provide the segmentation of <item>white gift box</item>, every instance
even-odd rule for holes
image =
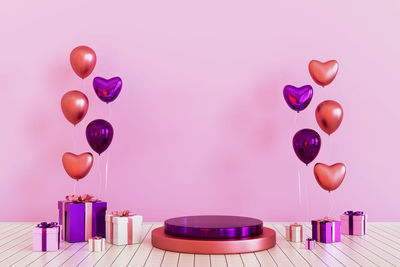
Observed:
[[[303,242],[303,226],[300,224],[294,223],[296,224],[292,224],[289,226],[285,226],[286,232],[286,239],[291,242]]]
[[[103,238],[90,238],[88,241],[88,243],[89,251],[98,252],[104,251],[105,247],[105,239]]]
[[[106,215],[106,241],[115,245],[124,245],[131,244],[140,243],[141,239],[141,232],[143,217],[140,215],[124,216]]]

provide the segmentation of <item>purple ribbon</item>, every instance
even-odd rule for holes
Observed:
[[[364,212],[360,211],[355,211],[355,212],[350,210],[348,212],[347,210],[344,214],[349,216],[349,235],[353,235],[353,226],[354,228],[353,216],[360,216],[364,215]],[[365,230],[365,226],[364,224],[364,228]],[[364,223],[365,225],[365,220]]]
[[[42,229],[42,251],[47,251],[47,228],[51,228],[58,227],[60,233],[60,229],[58,223],[54,222],[49,223],[45,222],[41,222],[41,223],[37,225],[37,227]],[[60,248],[60,234],[59,232],[58,235],[58,248]]]

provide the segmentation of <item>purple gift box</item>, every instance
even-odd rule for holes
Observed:
[[[84,242],[96,236],[105,238],[105,216],[107,208],[107,203],[99,201],[91,202],[78,203],[67,201],[58,201],[59,217],[59,224],[63,226],[63,231],[62,235],[63,239],[69,242]]]
[[[316,240],[317,242],[328,243],[340,242],[341,238],[341,222],[339,221],[331,220],[327,218],[323,218],[325,219],[317,220],[312,220],[312,239]]]

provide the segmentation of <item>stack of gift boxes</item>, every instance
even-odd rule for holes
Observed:
[[[55,251],[60,249],[61,239],[71,243],[80,242],[88,242],[88,247],[89,251],[103,251],[106,247],[105,242],[117,245],[126,245],[139,243],[141,238],[142,216],[133,214],[127,210],[106,215],[107,206],[107,202],[96,199],[87,194],[80,196],[67,196],[65,200],[58,202],[59,218],[59,223],[54,222],[50,223],[43,222],[37,225],[33,230],[33,251]]]
[[[312,228],[312,238],[308,238],[304,241],[304,229],[303,225],[296,223],[286,226],[286,238],[289,242],[305,242],[305,248],[311,250],[315,248],[316,242],[327,243],[341,242],[341,234],[350,235],[366,235],[366,229],[367,215],[360,211],[352,212],[354,211],[345,211],[340,217],[340,221],[327,218],[316,220],[312,220],[311,224]]]

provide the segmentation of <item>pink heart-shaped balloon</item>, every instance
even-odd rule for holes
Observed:
[[[331,60],[326,62],[322,62],[315,60],[311,60],[309,64],[309,71],[312,78],[316,83],[324,87],[325,86],[331,83],[335,78],[338,71],[338,62],[335,60]]]
[[[67,152],[63,154],[62,161],[65,170],[71,178],[78,180],[84,178],[89,172],[90,171],[93,164],[93,158],[92,154],[88,152],[78,155],[68,152]]]
[[[346,172],[346,168],[344,164],[342,163],[337,163],[333,165],[330,166],[322,163],[317,163],[314,167],[314,175],[319,185],[325,190],[330,191],[328,192],[335,190],[340,186],[344,179]]]

